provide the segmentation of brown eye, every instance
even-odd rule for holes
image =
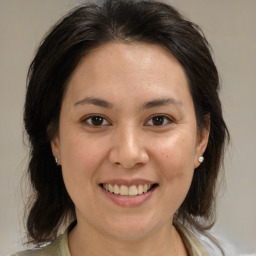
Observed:
[[[157,115],[153,117],[145,124],[148,126],[163,126],[168,124],[172,122],[172,120],[168,117],[165,115]]]
[[[109,122],[103,117],[98,115],[95,115],[87,117],[84,121],[87,125],[92,126],[104,126],[109,125]]]
[[[152,120],[153,124],[157,126],[162,125],[164,124],[165,118],[164,116],[155,116],[157,117],[153,117]]]

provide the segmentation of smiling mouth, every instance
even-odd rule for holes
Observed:
[[[127,186],[125,185],[109,184],[101,183],[100,186],[105,190],[108,192],[118,195],[122,196],[131,197],[137,196],[148,192],[154,188],[158,186],[158,184],[144,184]]]

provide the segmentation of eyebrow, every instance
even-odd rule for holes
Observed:
[[[157,99],[147,102],[143,104],[143,108],[146,109],[162,106],[171,105],[182,105],[182,102],[173,98],[160,98],[162,99]]]
[[[111,103],[99,98],[90,97],[86,97],[83,99],[78,101],[73,105],[75,106],[79,105],[90,104],[106,108],[111,108],[113,107],[113,103],[112,105]]]
[[[179,101],[173,98],[159,98],[161,99],[157,99],[147,102],[145,102],[142,107],[144,109],[148,109],[161,106],[172,105],[182,105],[182,102]],[[108,108],[112,108],[113,106],[113,104],[105,100],[99,98],[89,97],[85,97],[84,99],[77,101],[74,105],[74,106],[81,105],[90,104],[101,107]]]

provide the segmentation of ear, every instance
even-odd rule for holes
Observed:
[[[200,163],[198,160],[199,157],[203,155],[206,149],[208,143],[210,131],[210,117],[208,114],[205,118],[205,120],[206,126],[204,127],[199,131],[198,132],[197,141],[195,157],[194,162],[194,168],[195,168],[199,167]]]
[[[57,165],[61,165],[61,160],[60,145],[59,137],[58,136],[54,136],[52,140],[51,138],[51,146],[52,152],[54,157],[57,158]]]

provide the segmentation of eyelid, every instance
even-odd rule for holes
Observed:
[[[164,126],[169,125],[169,124],[174,122],[173,117],[172,119],[169,115],[163,114],[155,114],[153,115],[152,115],[144,125],[147,126],[151,126],[158,127],[160,128]],[[148,125],[149,121],[153,119],[155,117],[164,117],[167,121],[168,119],[168,123],[166,124],[160,125],[156,125],[152,124]]]
[[[89,114],[85,116],[81,119],[82,124],[83,123],[89,127],[97,128],[101,128],[102,127],[111,125],[110,121],[103,115],[101,114]],[[87,122],[90,118],[94,118],[92,117],[100,117],[104,119],[105,120],[102,122],[107,122],[107,124],[98,125],[97,127],[97,125],[93,125],[91,122],[91,124]]]

